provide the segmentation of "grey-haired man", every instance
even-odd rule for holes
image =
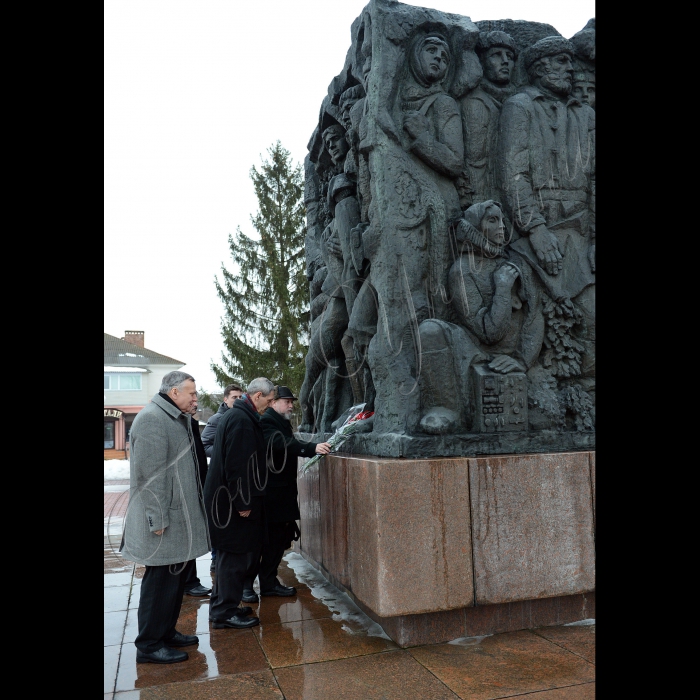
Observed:
[[[199,643],[197,636],[182,634],[176,630],[185,584],[185,564],[209,551],[210,545],[190,413],[198,400],[194,378],[187,373],[175,371],[165,375],[159,391],[136,417],[131,428],[130,481],[130,498],[120,550],[124,557],[146,567],[140,589],[136,661],[166,664],[187,660],[189,654],[177,648]]]

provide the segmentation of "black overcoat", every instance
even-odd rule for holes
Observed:
[[[204,499],[212,546],[216,549],[236,553],[250,552],[262,545],[266,538],[267,527],[265,518],[264,495],[267,476],[265,443],[259,416],[252,406],[243,399],[237,399],[230,410],[223,414],[217,427],[217,435],[204,489]],[[251,510],[250,516],[243,518],[238,512]]]
[[[272,453],[273,465],[268,478],[265,500],[266,511],[269,523],[282,523],[300,519],[297,495],[297,457],[313,457],[318,443],[300,441],[294,437],[291,423],[270,406],[259,420],[265,437],[268,453]]]

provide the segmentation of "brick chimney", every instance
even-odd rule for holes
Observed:
[[[123,338],[121,339],[134,345],[144,348],[144,331],[126,330]]]

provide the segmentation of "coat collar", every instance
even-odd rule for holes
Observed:
[[[532,85],[528,85],[521,90],[533,100],[546,100],[552,102],[556,100],[561,102],[567,106],[565,107],[576,106],[582,106],[582,104],[577,98],[569,97],[564,103],[564,100],[546,95],[538,88]]]
[[[153,397],[151,402],[155,404],[165,411],[166,413],[175,418],[182,416],[186,416],[173,403],[164,398],[158,393]]]
[[[252,404],[249,400],[247,401],[242,398],[238,398],[233,404],[232,409],[237,409],[242,411],[246,413],[256,420],[255,422],[259,422],[260,416],[254,408]]]

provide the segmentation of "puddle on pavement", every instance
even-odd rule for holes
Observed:
[[[484,639],[493,635],[484,635],[482,636],[462,637],[449,641],[447,644],[460,646],[465,647],[471,647],[478,646],[482,641]]]
[[[590,619],[586,619],[570,623],[566,623],[566,624],[562,626],[586,626],[595,625],[595,619],[593,618],[588,618]]]
[[[313,596],[318,599],[331,611],[333,620],[337,622],[346,622],[352,625],[345,624],[341,627],[346,633],[354,635],[379,637],[392,641],[379,624],[375,622],[361,611],[348,595],[339,590],[328,581],[301,556],[295,552],[290,552],[282,558],[294,572],[299,582],[308,586]]]

